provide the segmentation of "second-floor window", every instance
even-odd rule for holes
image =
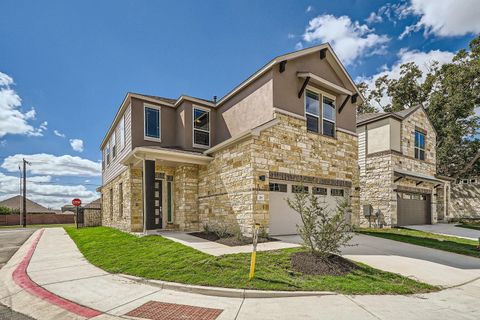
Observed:
[[[193,108],[193,142],[194,146],[204,148],[210,146],[210,121],[209,114],[210,114],[208,110],[197,108]]]
[[[110,142],[107,142],[106,149],[106,162],[108,166],[110,163]]]
[[[116,147],[116,133],[114,132],[111,136],[110,141],[110,145],[112,156],[112,160],[115,159],[116,155],[117,148]]]
[[[309,131],[319,133],[320,115],[320,109],[319,96],[317,93],[307,90],[306,93],[306,101],[305,99],[306,108],[307,130]]]
[[[334,99],[328,97],[320,93],[315,92],[311,90],[306,90],[305,101],[305,112],[307,124],[307,130],[311,132],[320,133],[328,136],[335,137],[336,112]],[[319,104],[321,100],[323,104]]]
[[[146,139],[160,140],[161,137],[160,132],[160,108],[152,106],[144,106],[144,127],[145,131],[144,134]]]
[[[322,125],[323,129],[323,134],[326,135],[333,137],[335,136],[335,126],[336,112],[335,105],[333,100],[326,97],[323,97],[323,121]]]
[[[414,152],[415,158],[421,160],[425,160],[425,133],[417,130],[415,132],[415,143]]]

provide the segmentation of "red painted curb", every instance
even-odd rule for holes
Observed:
[[[36,296],[70,312],[87,318],[91,318],[102,314],[102,312],[78,304],[58,296],[38,285],[38,284],[31,280],[26,271],[32,257],[39,241],[43,234],[44,230],[43,228],[32,244],[29,250],[21,262],[13,272],[13,278],[15,283],[33,295]]]

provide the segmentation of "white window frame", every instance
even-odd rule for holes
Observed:
[[[198,148],[205,149],[209,149],[211,144],[211,114],[210,109],[203,107],[195,105],[193,105],[192,110],[192,143],[193,147]],[[208,120],[209,118],[208,126],[208,130],[206,130],[195,128],[195,109],[206,111],[208,114]],[[208,139],[209,137],[208,146],[195,143],[195,130],[196,130],[208,133]]]
[[[125,115],[123,115],[118,125],[118,130],[116,130],[116,133],[119,133],[119,136],[115,138],[118,143],[119,147],[117,153],[124,149],[125,145]]]
[[[144,136],[144,140],[156,142],[161,142],[161,135],[162,137],[161,130],[161,121],[162,117],[161,112],[161,107],[159,106],[143,103],[143,123],[144,131],[143,129]],[[159,112],[159,136],[158,138],[146,136],[146,131],[145,114],[146,108],[155,109],[157,109]]]
[[[305,88],[304,97],[304,104],[305,120],[307,123],[307,114],[313,117],[314,117],[318,118],[317,127],[317,132],[309,131],[307,126],[307,131],[313,133],[321,134],[320,129],[321,120],[322,116],[322,106],[321,102],[323,101],[322,99],[322,95],[318,92],[310,87]],[[317,115],[307,112],[306,106],[307,92],[308,91],[310,91],[318,95],[319,99],[319,114]]]
[[[319,116],[318,114],[319,122],[319,131],[317,132],[307,131],[314,134],[319,134],[325,136],[325,137],[336,138],[337,108],[336,101],[336,97],[321,90],[315,87],[307,86],[304,92],[304,107],[305,119],[307,114],[311,116],[317,117],[317,115],[311,114],[306,111],[306,106],[307,90],[313,92],[319,96]],[[329,119],[324,119],[327,121],[334,124],[334,136],[326,135],[324,134],[323,119],[324,121],[323,114],[323,98],[325,97],[333,101],[335,106],[335,121],[333,122]],[[304,120],[307,121],[307,119]]]
[[[107,168],[110,164],[112,159],[111,160],[110,154],[111,156],[110,141],[108,141],[106,145],[106,166]]]
[[[110,150],[112,157],[112,161],[116,158],[118,151],[116,141],[116,129],[111,136],[110,139]]]

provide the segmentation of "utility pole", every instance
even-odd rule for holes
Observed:
[[[27,220],[26,203],[26,165],[29,164],[30,166],[30,163],[24,159],[23,160],[23,226],[25,229]]]
[[[20,217],[19,221],[19,225],[22,225],[23,217],[22,202],[23,204],[22,193],[22,170],[20,165],[18,166],[20,174],[19,185],[19,201],[20,199],[19,208],[19,217]]]

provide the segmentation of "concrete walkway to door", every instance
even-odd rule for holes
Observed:
[[[363,263],[378,269],[395,273],[416,279],[423,282],[444,287],[456,286],[480,278],[480,259],[448,252],[400,242],[396,241],[363,235],[356,234],[350,243],[354,246],[349,246],[342,249],[342,255],[349,259]],[[284,242],[299,243],[301,242],[300,236],[276,236]]]
[[[466,228],[458,227],[453,224],[438,223],[440,224],[428,225],[413,225],[405,227],[411,229],[428,232],[442,235],[459,237],[477,241],[480,237],[480,231]]]

